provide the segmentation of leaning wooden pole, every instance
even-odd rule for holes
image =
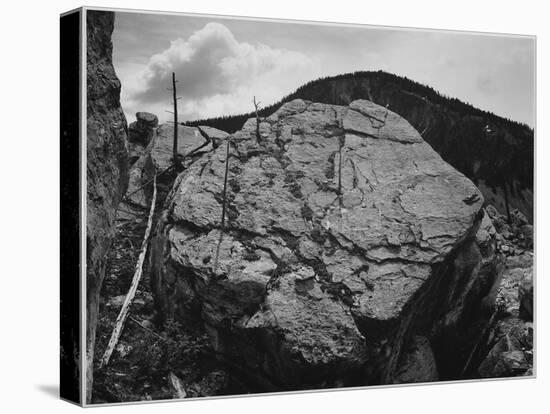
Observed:
[[[156,201],[157,192],[156,181],[156,174],[153,180],[153,195],[148,220],[146,229],[142,243],[140,255],[139,255],[131,285],[119,314],[116,320],[112,334],[105,352],[100,361],[100,368],[108,364],[113,351],[117,344],[126,320],[129,314],[129,310],[134,298],[142,275],[144,263],[147,251],[149,239],[151,231]]]
[[[230,136],[227,137],[226,153],[224,182],[223,186],[222,207],[222,212],[220,230],[220,234],[215,257],[213,269],[215,273],[217,268],[219,258],[220,248],[222,242],[225,225],[226,205],[227,191],[227,187],[229,168],[229,162],[230,140]]]
[[[173,126],[174,130],[173,137],[173,161],[177,171],[181,170],[180,169],[181,163],[178,157],[178,116],[177,99],[178,101],[177,95],[175,74],[176,73],[172,72],[172,81],[173,103],[173,109],[174,121]]]
[[[258,109],[260,104],[259,100],[257,103],[254,95],[253,99],[253,103],[255,108],[256,124],[256,137],[259,143],[260,139],[261,141],[260,128],[260,119]]]

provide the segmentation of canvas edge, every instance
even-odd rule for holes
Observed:
[[[511,33],[483,31],[449,29],[422,27],[371,24],[312,20],[285,18],[276,18],[253,16],[219,14],[155,10],[110,7],[90,6],[86,6],[83,8],[92,11],[111,11],[117,13],[128,13],[149,14],[179,16],[196,17],[253,21],[282,23],[316,25],[354,28],[360,28],[378,30],[397,30],[408,31],[412,30],[452,34],[487,35],[507,37],[515,37],[536,39],[536,34],[520,33]]]
[[[87,138],[86,83],[86,53],[87,47],[86,24],[86,11],[110,11],[116,13],[134,13],[226,19],[326,26],[368,28],[375,30],[386,30],[421,31],[454,34],[463,34],[525,38],[534,41],[534,101],[533,105],[535,116],[533,121],[534,143],[534,169],[533,173],[534,183],[533,193],[534,201],[534,217],[533,222],[534,240],[533,258],[536,264],[538,246],[536,225],[537,219],[537,179],[536,175],[537,159],[537,59],[538,36],[534,34],[506,33],[404,26],[381,25],[279,18],[201,13],[92,6],[82,6],[60,14],[60,18],[76,12],[80,12],[80,43],[81,47],[80,86],[81,101],[80,114],[80,143],[81,147],[80,158],[81,193],[80,216],[81,233],[80,246],[81,255],[80,286],[81,297],[80,304],[81,327],[80,378],[81,404],[61,398],[60,399],[82,407],[104,407],[139,404],[164,403],[187,401],[203,401],[220,399],[305,394],[323,392],[370,390],[410,386],[445,385],[514,380],[528,380],[537,378],[538,349],[537,344],[537,329],[535,329],[534,348],[533,375],[518,377],[486,378],[415,383],[377,385],[343,388],[303,390],[252,394],[243,394],[177,399],[142,401],[134,401],[115,403],[103,403],[95,404],[86,402],[86,278],[86,188],[86,164],[87,160],[86,147]],[[537,266],[534,266],[533,273],[534,297],[534,315],[533,326],[537,327],[537,281]]]
[[[81,253],[83,231],[82,222],[82,194],[84,188],[82,184],[82,161],[81,157],[83,144],[82,127],[83,123],[82,114],[82,77],[85,72],[82,65],[84,52],[82,48],[82,20],[83,8],[79,7],[59,14],[59,62],[61,66],[75,64],[79,64],[74,78],[64,77],[60,66],[59,103],[60,111],[66,109],[66,106],[78,101],[78,106],[73,117],[62,118],[60,112],[60,139],[59,143],[60,159],[69,159],[73,156],[78,157],[75,168],[78,175],[72,184],[67,182],[67,170],[61,163],[59,172],[60,184],[60,233],[65,225],[75,225],[70,219],[64,221],[62,206],[69,204],[69,209],[76,209],[76,235],[65,235],[59,241],[61,252],[60,260],[59,289],[60,294],[59,313],[60,332],[59,339],[59,382],[58,395],[59,399],[78,406],[82,406],[82,366],[84,345],[83,338],[83,324],[84,318],[81,311],[84,300],[82,296],[82,253],[77,257],[75,263],[69,263],[67,256],[62,262],[63,250],[67,249],[69,244],[76,242]],[[63,361],[61,352],[65,337],[61,331],[62,327],[71,331],[77,330],[78,356],[74,369],[77,373],[76,392],[64,392],[67,382],[74,381],[72,374],[68,379],[69,372],[63,368]],[[79,49],[74,61],[68,62],[67,59],[73,59],[71,54],[73,46],[69,43],[63,43],[62,35],[67,36],[67,32],[78,37],[75,43]],[[69,134],[77,136],[78,141],[75,150],[67,149],[63,137],[68,127]],[[66,277],[71,277],[74,269],[78,273],[78,278],[74,286],[77,296],[73,299],[72,286],[67,287],[64,281]],[[78,304],[77,315],[74,321],[68,320],[62,311]],[[71,28],[68,18],[78,14],[78,20],[77,27]],[[73,101],[72,94],[76,94],[77,98]],[[68,200],[74,196],[74,203]],[[70,173],[74,173],[72,167]],[[62,301],[66,303],[65,308]]]
[[[80,127],[81,145],[80,157],[81,161],[80,165],[81,189],[80,217],[81,235],[80,243],[81,259],[80,289],[81,295],[80,307],[81,325],[81,346],[84,352],[81,352],[81,404],[84,408],[88,405],[86,400],[87,390],[87,375],[86,371],[87,365],[86,361],[87,357],[86,324],[86,300],[87,296],[86,289],[86,280],[87,262],[86,257],[87,203],[87,144],[87,90],[86,86],[87,72],[87,37],[86,32],[87,28],[86,7],[81,7],[81,24],[80,28],[81,58],[80,88],[81,94],[80,118],[81,122]]]

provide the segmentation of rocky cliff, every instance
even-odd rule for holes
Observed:
[[[111,244],[114,233],[114,224],[117,206],[126,190],[128,179],[128,157],[126,145],[127,129],[126,121],[120,105],[120,92],[121,86],[113,68],[111,35],[114,25],[114,12],[87,11],[87,171],[87,277],[86,281],[87,293],[87,317],[86,321],[87,353],[87,401],[90,401],[93,377],[93,363],[99,295],[105,273],[106,255]]]
[[[486,201],[503,213],[517,208],[533,223],[533,188],[534,142],[533,130],[526,126],[478,109],[459,100],[442,96],[431,88],[402,77],[378,71],[349,73],[310,82],[277,103],[263,109],[260,114],[267,117],[284,103],[297,98],[330,104],[347,105],[355,99],[366,99],[390,109],[405,118],[440,155],[447,162],[474,182],[481,190]],[[240,129],[248,117],[254,117],[252,113],[238,116],[197,121],[201,124],[214,126],[231,132]]]
[[[274,390],[423,381],[461,377],[483,331],[487,326],[500,270],[494,237],[484,224],[483,196],[471,181],[444,161],[406,120],[385,108],[363,99],[341,106],[293,100],[261,122],[257,136],[255,119],[248,120],[241,130],[232,135],[229,155],[223,144],[194,162],[178,177],[166,201],[152,243],[152,284],[159,313],[163,318],[198,318],[205,324],[216,352],[264,390]],[[229,156],[229,171],[226,230],[220,231],[225,158]],[[424,371],[415,369],[419,360],[429,363]]]

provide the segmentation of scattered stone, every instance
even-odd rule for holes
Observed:
[[[478,368],[479,375],[486,378],[516,376],[521,375],[532,375],[533,353],[533,326],[531,322],[533,318],[533,257],[532,252],[520,252],[516,248],[506,257],[505,268],[498,292],[496,313],[498,317],[494,327],[490,330],[488,352]]]
[[[132,350],[133,350],[133,346],[129,344],[127,344],[123,342],[119,342],[116,347],[116,350],[121,358],[124,358],[129,355]]]

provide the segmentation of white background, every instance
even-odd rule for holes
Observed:
[[[36,2],[9,0],[2,3],[1,35],[0,146],[0,235],[0,307],[0,405],[3,412],[28,412],[57,413],[72,412],[79,409],[57,399],[58,365],[59,233],[58,78],[58,14],[83,5],[77,1]],[[132,0],[128,1],[105,1],[88,5],[312,20],[531,34],[538,35],[537,186],[537,289],[538,379],[406,387],[277,396],[240,398],[104,408],[111,412],[165,412],[208,413],[259,412],[263,413],[378,412],[466,413],[471,412],[517,413],[540,412],[548,407],[549,382],[548,351],[548,283],[545,279],[549,267],[544,252],[548,242],[547,193],[549,175],[548,164],[548,86],[550,39],[545,1],[483,1],[479,0],[431,1],[355,1],[348,0],[300,2],[296,0],[247,1],[243,0],[203,0],[191,2],[160,0]]]

